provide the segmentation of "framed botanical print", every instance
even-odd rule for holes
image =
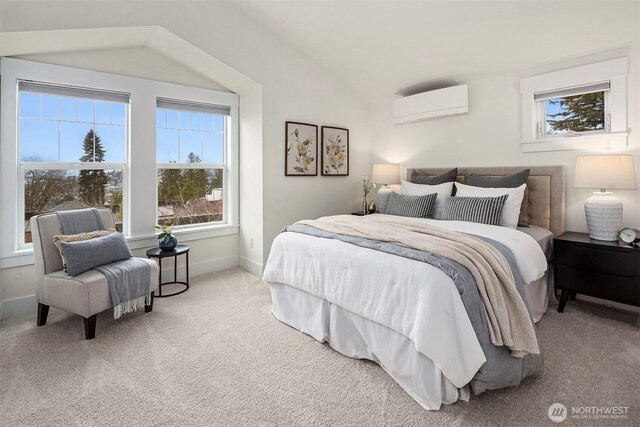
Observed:
[[[322,143],[321,156],[321,172],[323,176],[349,176],[349,130],[344,128],[331,127],[327,126],[323,126],[321,136]]]
[[[285,176],[317,176],[318,138],[318,126],[310,124],[286,121],[285,126]]]

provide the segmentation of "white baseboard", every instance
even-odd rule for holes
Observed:
[[[203,261],[196,263],[190,262],[189,269],[190,276],[196,276],[239,266],[239,260],[237,256],[231,256],[227,257],[219,258],[212,260]],[[168,258],[164,260],[162,269],[163,281],[168,281],[171,274],[173,274],[173,260]],[[178,277],[182,276],[183,278],[186,271],[184,265],[180,263],[179,259],[178,268]]]
[[[0,320],[29,313],[33,313],[34,317],[36,316],[37,302],[35,294],[26,296],[2,301],[0,313]]]
[[[8,318],[30,313],[36,314],[37,302],[35,295],[30,295],[0,302],[0,321]],[[196,263],[190,263],[190,276],[192,277],[239,266],[239,260],[237,256],[230,256]],[[173,273],[173,261],[167,263],[167,268],[162,267],[163,281],[169,280]],[[178,280],[183,277],[186,271],[183,265],[178,264]]]
[[[263,271],[263,265],[259,263],[244,257],[239,257],[239,266],[244,269],[253,274],[259,277],[262,277]]]

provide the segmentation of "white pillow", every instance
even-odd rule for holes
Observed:
[[[526,184],[522,184],[519,188],[490,188],[478,187],[462,184],[456,182],[456,196],[467,197],[495,197],[507,194],[509,195],[504,205],[498,225],[516,229],[522,202],[524,195]]]
[[[448,182],[436,185],[418,184],[402,180],[401,183],[401,194],[411,196],[422,196],[433,193],[438,193],[432,213],[430,217],[434,219],[442,219],[446,198],[451,196],[453,187],[453,182]]]

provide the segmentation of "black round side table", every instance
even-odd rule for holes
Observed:
[[[155,296],[160,298],[174,296],[183,293],[189,289],[189,246],[185,245],[177,245],[173,251],[163,251],[158,248],[154,248],[147,250],[146,254],[148,258],[157,258],[159,265],[159,278],[158,295]],[[162,283],[162,258],[174,257],[174,278],[173,282]],[[186,280],[185,282],[177,280],[177,257],[182,254],[186,255]],[[162,295],[162,285],[179,284],[186,287],[178,292]]]

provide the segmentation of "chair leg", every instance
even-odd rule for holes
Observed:
[[[93,339],[95,336],[96,324],[97,318],[97,314],[95,314],[87,318],[84,318],[85,338],[88,340]]]
[[[146,305],[145,306],[145,312],[152,312],[153,309],[154,295],[155,292],[151,292],[150,297],[150,304]]]
[[[37,326],[42,326],[46,324],[49,310],[50,306],[39,303],[38,302],[37,315]]]

